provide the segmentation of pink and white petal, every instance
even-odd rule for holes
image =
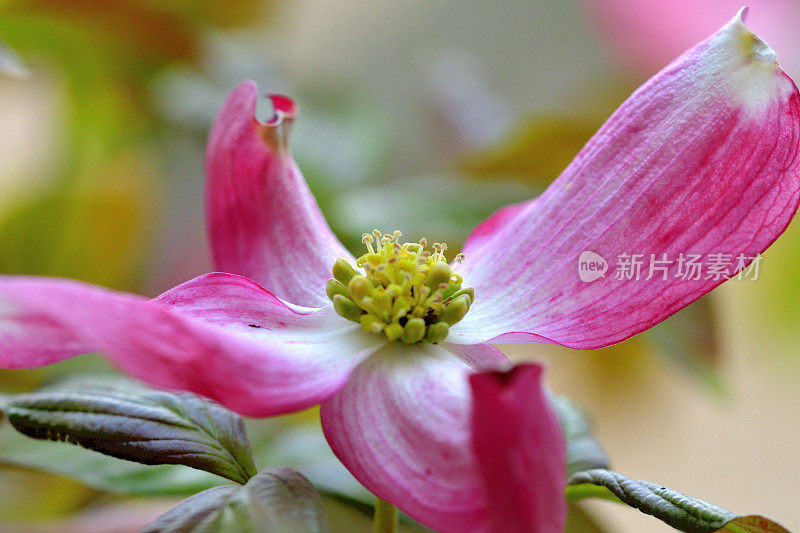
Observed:
[[[472,444],[488,496],[491,531],[506,533],[520,532],[555,533],[564,531],[567,509],[564,495],[567,483],[565,439],[558,419],[550,404],[541,382],[542,366],[535,364],[519,365],[508,372],[491,372],[470,375],[470,383],[473,398],[472,425]]]
[[[456,356],[473,369],[480,370],[490,369],[494,371],[501,371],[511,369],[514,364],[499,349],[491,345],[485,344],[464,345],[444,342],[439,345],[452,354]]]
[[[303,307],[282,300],[251,279],[238,275],[218,272],[199,276],[167,291],[151,300],[169,307],[186,315],[228,328],[236,328],[248,333],[255,333],[244,327],[257,329],[257,334],[269,334],[269,338],[275,338],[284,333],[295,335],[293,328],[305,328],[312,332],[318,325],[309,320],[308,316],[317,313],[321,315],[334,316],[327,311],[323,313],[320,308]],[[331,322],[336,327],[355,326],[339,320]]]
[[[485,531],[488,517],[485,494],[470,445],[470,392],[467,377],[472,372],[496,368],[503,363],[489,346],[470,348],[474,351],[467,356],[453,354],[443,345],[404,345],[393,343],[387,345],[358,366],[342,390],[321,405],[321,417],[324,433],[335,454],[364,486],[423,524],[440,531]],[[485,363],[476,367],[466,363],[461,357]],[[482,349],[486,351],[482,356],[476,353]]]
[[[772,50],[744,26],[739,16],[713,36],[697,45],[635,92],[593,137],[579,155],[538,199],[503,210],[478,227],[463,248],[467,258],[458,270],[475,289],[476,301],[464,319],[452,328],[448,340],[460,343],[532,341],[553,342],[575,348],[588,349],[614,344],[651,327],[708,292],[735,273],[741,256],[752,258],[765,250],[786,228],[800,202],[800,98],[793,82],[780,70]],[[702,264],[711,264],[718,253],[728,272],[718,280],[703,270],[700,279],[682,279],[679,256],[700,255]],[[608,273],[595,281],[583,282],[578,274],[578,259],[584,251],[593,252],[608,262]],[[645,264],[638,279],[615,275],[624,266],[622,254],[642,254],[635,260]],[[664,258],[672,263],[648,279],[651,258]]]
[[[158,387],[190,391],[210,397],[233,410],[248,416],[266,416],[297,410],[317,404],[341,389],[353,368],[382,345],[382,340],[339,318],[329,307],[316,310],[289,306],[250,280],[225,273],[199,277],[153,300],[69,280],[6,276],[0,277],[0,367],[13,368],[41,366],[90,351],[100,351],[126,373]]]
[[[332,277],[331,268],[337,258],[353,259],[332,233],[323,216],[288,148],[289,129],[296,114],[296,107],[293,101],[284,96],[270,95],[275,115],[268,123],[260,123],[254,116],[258,96],[256,83],[249,81],[238,86],[230,93],[219,112],[210,133],[206,156],[206,215],[214,263],[218,270],[242,275],[253,279],[281,298],[300,305],[318,307],[326,305],[325,282]]]

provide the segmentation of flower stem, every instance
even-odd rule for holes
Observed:
[[[396,507],[388,502],[379,498],[377,498],[375,506],[373,528],[374,533],[394,533],[397,531],[398,521],[398,515]]]

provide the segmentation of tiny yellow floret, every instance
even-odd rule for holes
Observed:
[[[475,295],[473,287],[462,287],[463,278],[452,271],[445,258],[446,244],[434,243],[429,251],[426,238],[412,243],[398,241],[402,234],[398,230],[388,235],[376,230],[361,237],[368,252],[357,259],[357,269],[344,259],[337,259],[332,268],[333,279],[328,280],[326,292],[339,316],[358,323],[366,332],[385,335],[389,341],[400,340],[405,343],[429,342],[436,343],[443,341],[449,332],[449,327],[461,320],[474,300]],[[459,253],[454,260],[459,263],[465,256]]]

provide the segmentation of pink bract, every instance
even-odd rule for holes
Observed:
[[[550,342],[576,348],[604,347],[647,329],[714,288],[735,271],[720,279],[617,279],[611,274],[588,283],[578,277],[577,260],[586,250],[610,260],[622,254],[760,254],[782,233],[797,210],[800,193],[800,98],[794,84],[778,66],[774,53],[737,18],[694,47],[637,90],[597,133],[560,177],[538,199],[504,208],[476,228],[465,245],[466,260],[455,268],[477,295],[471,310],[441,344],[404,345],[366,332],[335,314],[324,291],[332,264],[339,257],[354,261],[329,229],[288,149],[289,125],[298,112],[290,99],[272,95],[275,117],[265,124],[254,119],[257,87],[248,81],[234,89],[223,104],[210,135],[207,156],[207,219],[216,267],[229,273],[208,274],[185,283],[152,300],[67,280],[0,276],[0,365],[12,368],[42,366],[88,351],[101,351],[127,373],[160,387],[194,391],[248,416],[265,416],[322,404],[322,425],[336,455],[365,486],[424,524],[444,530],[481,531],[490,528],[496,484],[484,467],[499,460],[487,450],[485,429],[471,427],[474,416],[468,379],[473,372],[508,368],[509,362],[490,342]],[[547,478],[537,502],[562,498],[560,481]],[[525,435],[507,434],[509,444]]]
[[[550,404],[541,382],[542,367],[534,364],[516,366],[507,373],[495,372],[470,375],[472,395],[472,447],[477,458],[485,492],[489,496],[490,530],[498,533],[531,532],[543,533],[564,531],[567,510],[563,495],[566,488],[566,447],[559,421]]]

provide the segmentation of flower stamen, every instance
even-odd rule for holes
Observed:
[[[357,259],[357,266],[364,271],[359,271],[343,259],[337,260],[332,267],[333,279],[328,281],[326,292],[339,316],[360,324],[366,332],[385,335],[390,341],[399,340],[405,343],[429,342],[438,343],[445,339],[450,327],[462,319],[474,300],[474,288],[462,286],[463,280],[460,275],[453,273],[445,258],[446,243],[433,243],[433,253],[426,249],[428,242],[424,237],[416,243],[400,243],[401,231],[384,234],[377,229],[370,233],[364,233],[361,239],[368,252]],[[465,254],[457,254],[456,262],[463,260]]]

